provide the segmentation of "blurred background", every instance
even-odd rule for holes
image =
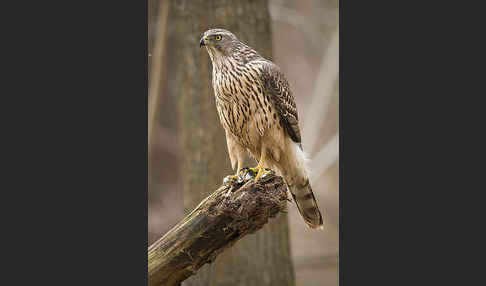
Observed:
[[[339,98],[339,75],[338,0],[312,0],[290,1],[279,0],[257,1],[196,1],[149,0],[148,21],[149,88],[148,103],[149,163],[148,230],[149,245],[162,236],[208,195],[220,185],[224,176],[232,174],[223,129],[218,122],[211,82],[211,64],[207,52],[198,45],[202,33],[209,28],[224,28],[233,32],[238,38],[281,67],[291,86],[297,103],[304,150],[309,154],[311,171],[311,184],[325,220],[325,230],[317,231],[308,229],[293,203],[289,203],[288,214],[270,221],[264,229],[241,240],[233,248],[219,256],[213,264],[204,266],[196,275],[185,281],[182,285],[296,285],[300,286],[327,285],[338,285],[339,225],[339,168],[338,164]],[[249,158],[244,166],[253,166],[257,163]]]

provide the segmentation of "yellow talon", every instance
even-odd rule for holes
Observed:
[[[236,180],[238,177],[238,175],[228,175],[227,178],[232,180]]]

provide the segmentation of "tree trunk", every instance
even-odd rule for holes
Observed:
[[[169,70],[168,91],[179,99],[179,112],[180,140],[183,159],[181,159],[182,191],[186,215],[214,189],[221,184],[223,177],[234,172],[230,167],[224,132],[217,117],[214,95],[211,83],[212,69],[209,57],[205,49],[199,49],[199,40],[205,30],[218,27],[230,30],[242,41],[256,49],[262,56],[271,59],[272,49],[270,27],[270,18],[267,1],[213,0],[170,0],[170,13],[168,25],[168,44],[173,45],[171,55],[167,58]],[[294,271],[290,251],[287,214],[281,214],[278,218],[270,222],[255,234],[247,236],[236,243],[234,247],[223,253],[211,264],[203,266],[197,274],[183,282],[183,285],[214,286],[229,285],[233,286],[262,285],[276,285],[291,286],[295,285]]]
[[[178,221],[183,214],[182,207],[182,196],[177,185],[179,158],[180,151],[178,147],[177,126],[177,107],[178,100],[173,93],[168,92],[167,79],[170,74],[170,69],[167,58],[172,47],[167,40],[167,32],[169,24],[169,0],[149,0],[149,37],[148,46],[150,55],[149,59],[148,74],[148,166],[148,222],[149,230],[147,242],[151,243],[157,239]]]

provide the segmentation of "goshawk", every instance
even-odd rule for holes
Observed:
[[[323,220],[310,184],[304,162],[305,158],[301,144],[301,137],[298,121],[298,114],[295,102],[287,80],[277,65],[257,54],[255,50],[238,40],[234,34],[224,29],[212,29],[205,32],[200,41],[200,46],[205,46],[211,59],[213,68],[212,81],[219,119],[226,133],[227,144],[232,167],[237,166],[236,177],[242,168],[245,152],[248,151],[258,161],[256,181],[265,172],[265,168],[276,170],[284,179],[291,193],[301,215],[310,228],[317,228],[323,226]]]

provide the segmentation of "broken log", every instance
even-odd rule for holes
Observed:
[[[263,176],[257,181],[253,180],[254,173],[246,167],[237,180],[232,180],[221,186],[204,200],[188,215],[161,238],[148,248],[148,275],[149,285],[180,285],[181,282],[197,272],[206,263],[211,263],[221,252],[230,247],[241,238],[258,230],[281,211],[286,211],[287,201],[287,188],[282,178],[272,173]]]

